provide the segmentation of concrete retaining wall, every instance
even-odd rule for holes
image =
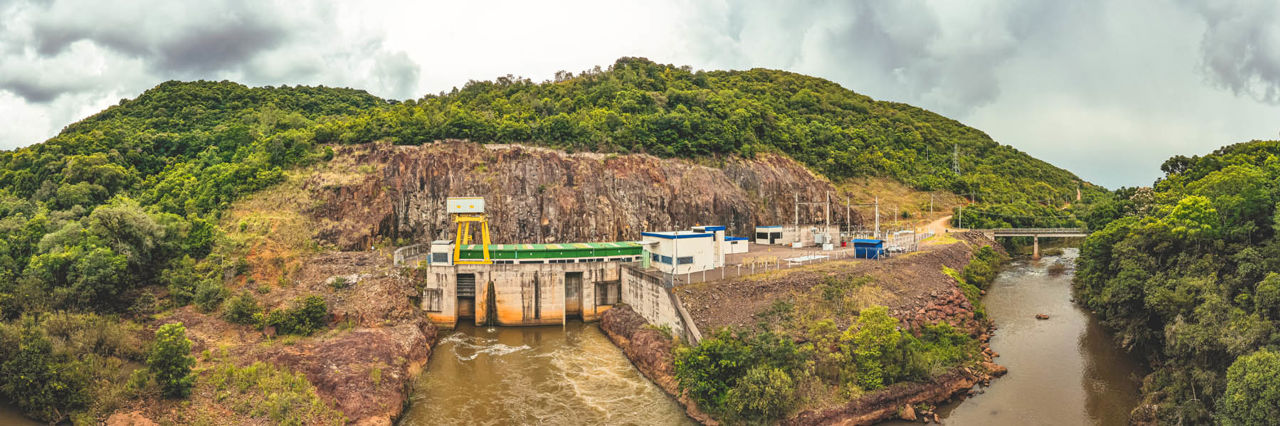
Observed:
[[[665,276],[648,272],[632,265],[622,267],[621,302],[627,304],[650,324],[661,327],[665,326],[670,328],[673,335],[683,336],[686,341],[697,344],[701,339],[701,334],[676,295],[666,285]]]

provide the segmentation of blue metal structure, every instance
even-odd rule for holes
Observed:
[[[884,254],[884,241],[879,239],[854,239],[853,241],[855,256],[856,258],[877,259]]]

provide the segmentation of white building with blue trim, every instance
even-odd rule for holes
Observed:
[[[646,248],[650,266],[656,268],[665,273],[683,274],[719,268],[725,266],[725,255],[732,253],[743,253],[747,251],[745,239],[736,239],[732,242],[727,241],[725,230],[725,226],[699,226],[683,231],[642,232],[642,243]]]

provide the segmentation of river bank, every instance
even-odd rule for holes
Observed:
[[[848,328],[860,310],[883,305],[904,329],[919,330],[929,324],[944,323],[969,336],[977,346],[976,358],[933,373],[925,381],[908,381],[869,391],[859,391],[850,398],[832,395],[804,400],[780,420],[785,424],[874,423],[901,417],[932,418],[928,408],[969,394],[976,385],[985,384],[1007,371],[993,361],[996,354],[985,345],[990,335],[990,322],[981,318],[980,308],[970,303],[955,274],[967,267],[979,248],[995,244],[979,234],[955,234],[929,242],[922,251],[881,261],[837,261],[735,279],[680,287],[676,290],[704,335],[723,327],[738,330],[789,328],[795,325],[786,317],[819,315],[811,321],[830,321],[840,329]],[[637,368],[685,406],[690,416],[706,424],[717,424],[715,419],[705,414],[675,383],[671,337],[649,326],[628,307],[619,306],[603,315],[600,328],[619,346]]]
[[[1145,375],[1140,364],[1116,346],[1112,337],[1090,314],[1072,302],[1071,282],[1077,249],[1066,248],[1061,256],[1045,256],[1042,260],[1019,259],[1011,262],[992,284],[983,300],[988,313],[998,327],[991,340],[991,348],[1001,354],[1000,361],[1013,373],[973,398],[940,407],[937,411],[942,420],[956,424],[1016,425],[1035,424],[1075,424],[1128,425],[1129,412],[1138,404],[1141,377]],[[1066,265],[1062,273],[1051,272],[1054,264]],[[1035,319],[1038,314],[1049,315],[1047,320]]]

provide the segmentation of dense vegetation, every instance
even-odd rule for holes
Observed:
[[[554,82],[537,83],[509,76],[490,81],[473,81],[450,92],[373,110],[355,118],[322,123],[314,133],[320,142],[359,143],[385,138],[399,144],[419,144],[447,138],[465,138],[482,142],[532,142],[570,150],[649,153],[660,156],[693,158],[736,154],[748,156],[767,151],[784,153],[834,180],[865,176],[890,177],[920,189],[989,194],[997,198],[1028,197],[1060,204],[1074,198],[1078,186],[1089,192],[1099,191],[1072,174],[990,139],[986,134],[936,114],[904,104],[877,101],[822,79],[777,70],[717,71],[692,71],[687,67],[657,64],[641,58],[621,58],[607,70],[596,69],[579,74],[561,73]],[[960,176],[952,170],[953,152],[958,147]]]
[[[801,404],[833,395],[846,398],[895,383],[925,379],[947,367],[975,359],[977,345],[969,336],[944,323],[925,326],[918,336],[900,328],[897,320],[889,316],[886,307],[876,305],[857,314],[851,326],[841,332],[832,320],[814,321],[807,329],[785,334],[770,330],[735,332],[724,329],[694,346],[682,346],[675,351],[675,374],[680,386],[705,410],[723,420],[739,422],[765,421],[780,418]],[[796,344],[797,338],[808,343]]]
[[[129,373],[121,364],[145,361],[146,339],[130,319],[143,319],[157,311],[193,303],[206,312],[219,309],[228,291],[223,280],[241,270],[236,259],[215,249],[221,237],[216,225],[220,212],[235,199],[280,181],[287,168],[325,159],[329,151],[312,143],[311,130],[317,122],[386,104],[362,91],[322,88],[250,88],[229,82],[168,83],[72,125],[47,142],[14,151],[0,151],[0,322],[0,336],[11,336],[0,347],[0,364],[9,374],[0,375],[0,393],[29,415],[52,422],[81,414],[100,417],[123,397],[147,394],[148,375],[139,375],[130,389],[123,388]],[[93,330],[97,348],[59,343],[69,317],[82,329]],[[167,394],[180,396],[187,387],[180,376],[156,376]],[[304,333],[315,329],[314,321],[303,321]],[[122,323],[118,328],[102,323]]]
[[[1229,424],[1265,424],[1275,421],[1274,406],[1277,388],[1262,381],[1274,383],[1275,357],[1264,351],[1280,349],[1280,228],[1280,185],[1280,141],[1258,141],[1228,146],[1203,157],[1173,157],[1162,165],[1165,176],[1150,189],[1121,189],[1114,198],[1096,204],[1086,219],[1096,230],[1083,245],[1074,284],[1081,300],[1117,332],[1123,346],[1149,358],[1155,370],[1145,379],[1143,388],[1145,403],[1135,414],[1173,424],[1205,424],[1216,420]]]
[[[714,162],[722,156],[777,152],[792,156],[834,180],[868,176],[892,177],[918,188],[998,194],[1011,197],[1032,193],[1047,206],[1073,198],[1079,180],[1069,173],[990,140],[985,134],[944,117],[907,105],[875,101],[821,79],[771,70],[697,72],[627,57],[612,66],[537,84],[512,77],[472,83],[450,93],[401,103],[383,100],[358,90],[317,87],[249,87],[229,82],[168,82],[72,125],[44,143],[0,153],[0,339],[0,370],[0,393],[30,415],[49,421],[103,414],[124,398],[159,393],[181,394],[180,388],[155,381],[155,374],[131,374],[125,363],[144,361],[151,337],[138,327],[157,313],[188,305],[235,322],[303,336],[324,327],[324,301],[301,299],[290,308],[266,310],[248,293],[227,286],[245,273],[247,263],[217,227],[223,211],[236,199],[283,181],[286,170],[328,160],[333,152],[324,143],[360,143],[383,139],[408,145],[444,138],[468,138],[483,142],[527,142],[574,150],[648,153]],[[98,330],[98,347],[65,343],[69,330]],[[779,375],[761,370],[741,392],[763,392]],[[959,147],[961,176],[951,171],[952,147]],[[103,351],[128,345],[134,350]]]
[[[886,307],[866,302],[869,279],[838,278],[830,277],[805,296],[792,301],[780,301],[764,314],[756,330],[720,330],[695,346],[680,346],[675,351],[675,376],[680,386],[705,410],[722,420],[733,422],[760,422],[780,418],[802,407],[822,406],[833,399],[846,399],[896,383],[923,380],[956,366],[977,361],[978,343],[967,334],[945,323],[927,324],[915,330],[904,330]],[[990,247],[982,247],[962,272],[955,272],[955,277],[980,313],[978,289],[987,287],[995,277],[1004,258]]]

